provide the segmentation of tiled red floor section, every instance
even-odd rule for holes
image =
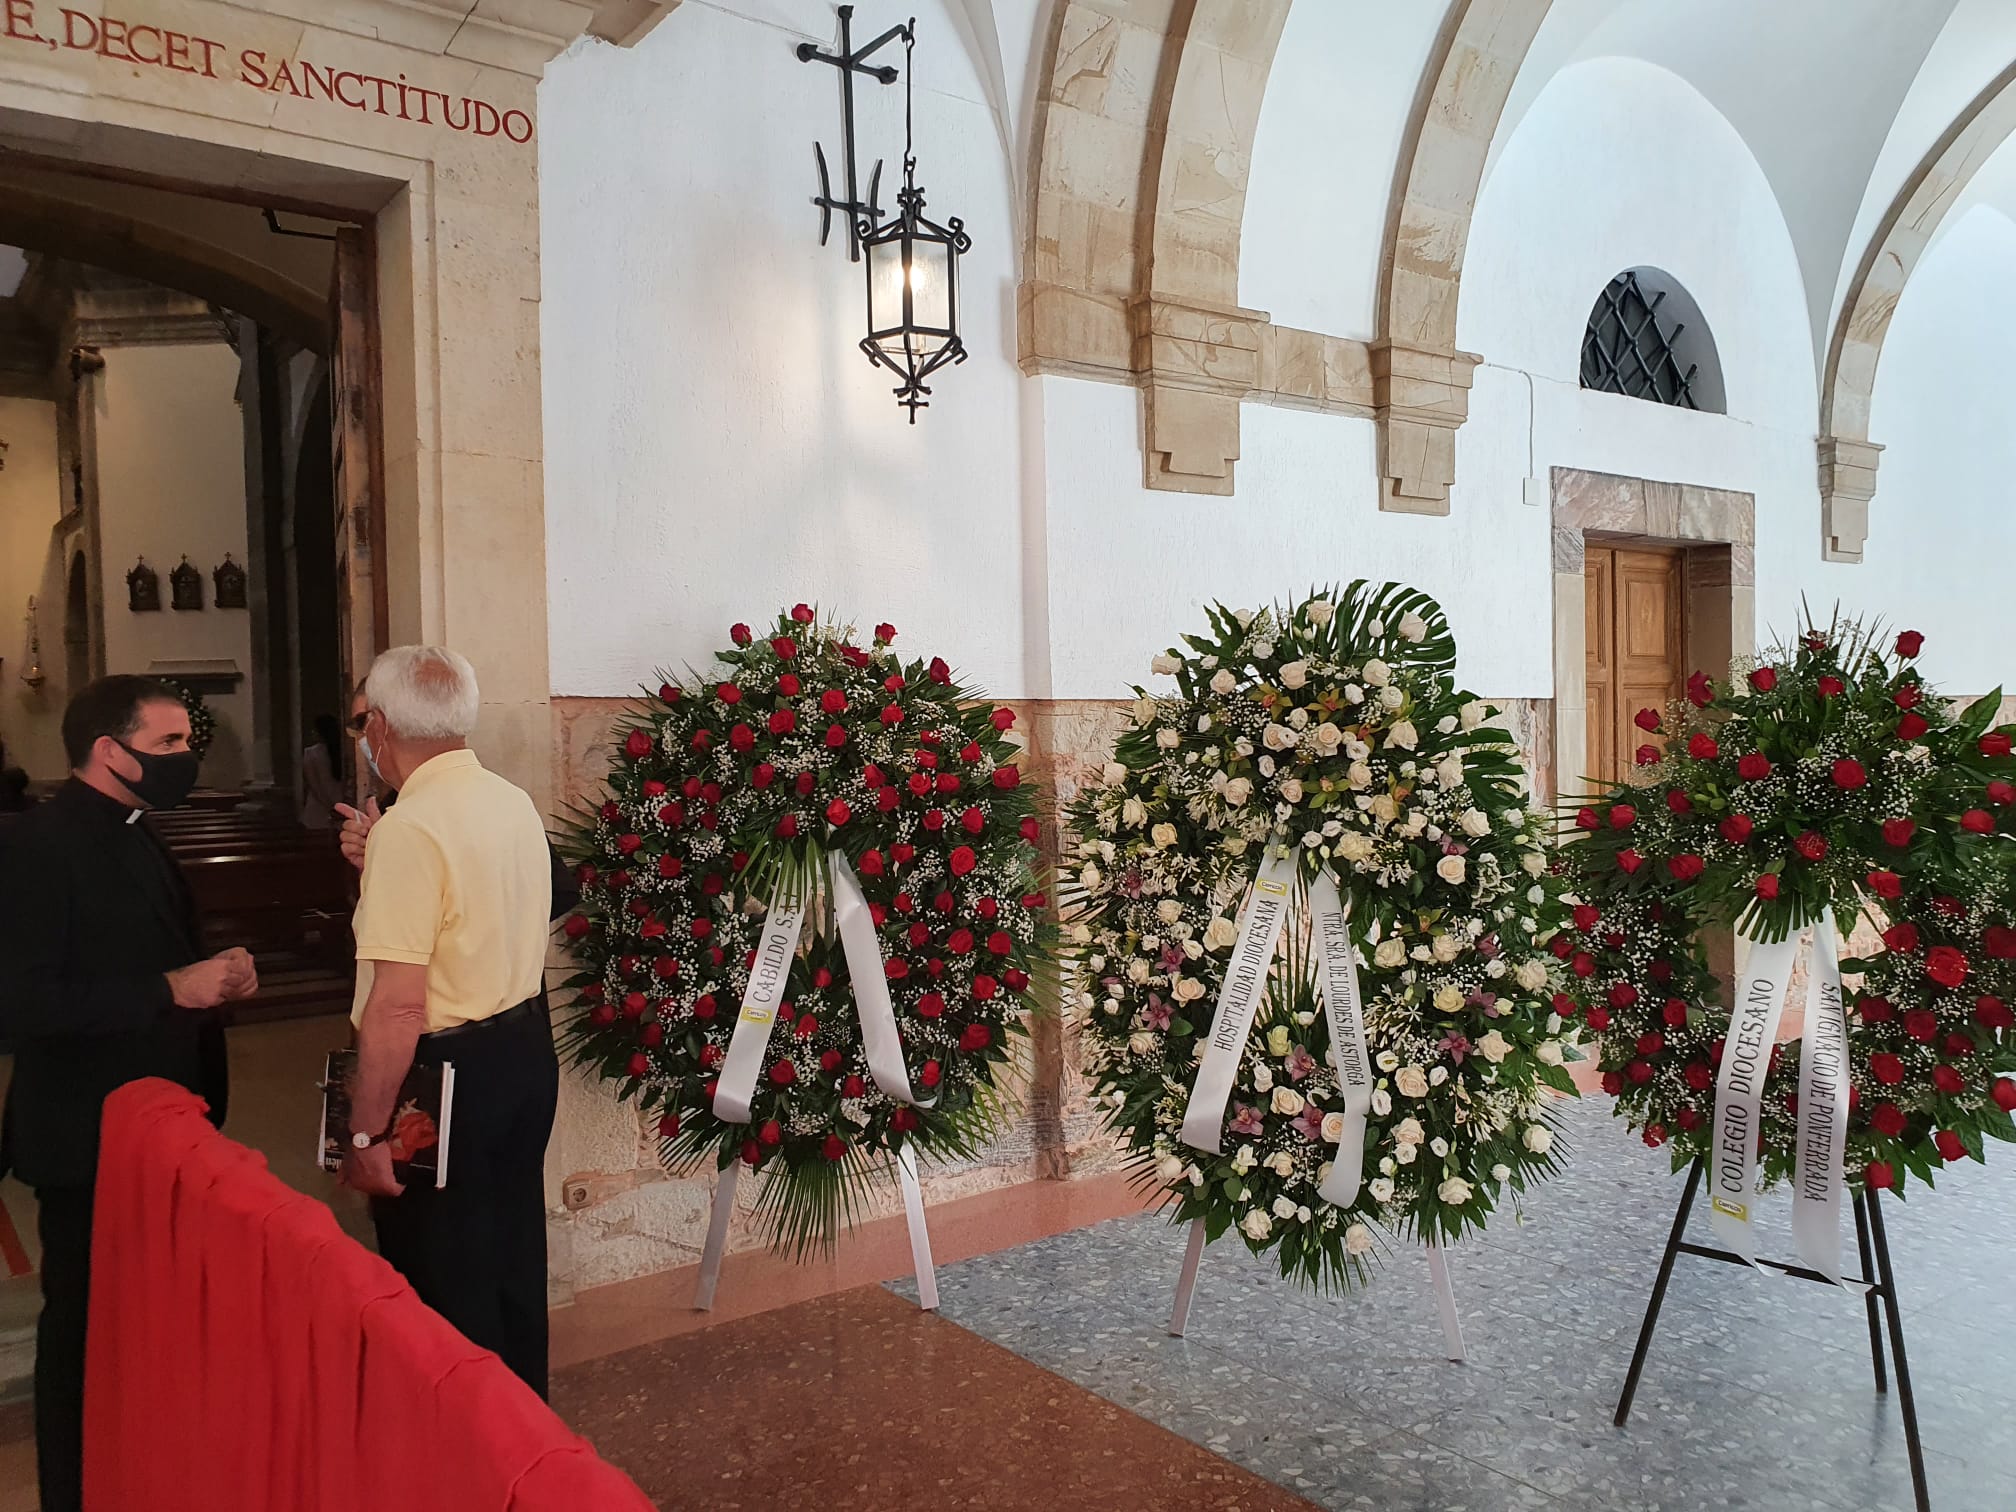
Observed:
[[[554,1407],[668,1512],[879,1512],[900,1507],[955,1507],[980,1512],[1042,1512],[1061,1507],[1126,1507],[1171,1512],[1316,1512],[1311,1504],[877,1287],[867,1287],[734,1321],[569,1368],[554,1378]]]

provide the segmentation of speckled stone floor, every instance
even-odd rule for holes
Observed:
[[[1325,1507],[1361,1512],[1475,1512],[1551,1508],[1641,1512],[1735,1508],[1774,1512],[1907,1512],[1912,1498],[1896,1400],[1874,1395],[1861,1301],[1831,1289],[1682,1257],[1629,1427],[1610,1421],[1683,1180],[1606,1116],[1599,1099],[1572,1112],[1570,1169],[1531,1200],[1525,1219],[1450,1252],[1468,1347],[1467,1364],[1448,1363],[1421,1253],[1397,1252],[1362,1294],[1324,1299],[1280,1282],[1230,1240],[1207,1249],[1186,1338],[1164,1332],[1184,1237],[1158,1216],[1127,1218],[967,1261],[939,1272],[942,1316]],[[2012,1512],[2016,1493],[2016,1159],[1961,1167],[1937,1191],[1886,1206],[1936,1512]],[[1782,1201],[1765,1221],[1778,1255],[1790,1254]]]

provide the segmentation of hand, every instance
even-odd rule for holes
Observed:
[[[333,810],[344,819],[339,836],[339,846],[344,857],[360,872],[364,866],[366,843],[369,832],[383,815],[375,796],[369,798],[361,811],[347,804],[337,803]]]
[[[259,989],[256,965],[253,956],[242,947],[232,947],[212,958],[229,964],[230,970],[225,987],[224,996],[226,1001],[238,1001],[255,996]]]
[[[249,956],[241,950],[235,950],[165,973],[174,1002],[178,1008],[197,1010],[213,1009],[234,997],[233,987],[251,972]],[[243,957],[243,964],[233,956]]]
[[[403,1194],[404,1188],[395,1178],[389,1144],[382,1143],[362,1151],[352,1150],[347,1156],[339,1179],[342,1185],[371,1196],[396,1197]]]

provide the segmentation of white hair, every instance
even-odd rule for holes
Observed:
[[[479,717],[479,689],[473,668],[461,654],[441,646],[410,645],[391,648],[376,657],[363,688],[366,707],[381,711],[394,737],[412,740],[464,739],[473,732]]]

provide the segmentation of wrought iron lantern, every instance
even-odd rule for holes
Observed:
[[[796,50],[800,60],[828,63],[841,71],[847,199],[832,197],[823,150],[815,144],[821,179],[822,245],[835,209],[849,217],[850,256],[866,263],[867,335],[859,345],[871,362],[890,371],[901,381],[893,393],[913,424],[932,391],[926,380],[941,368],[967,360],[958,322],[958,259],[971,248],[971,240],[957,216],[940,223],[925,215],[925,193],[916,181],[912,97],[915,21],[893,28],[858,50],[851,46],[852,6],[840,6],[841,45],[839,54],[828,54],[807,43]],[[898,213],[885,223],[876,199],[882,163],[876,162],[866,202],[859,200],[854,152],[853,77],[857,72],[889,85],[899,76],[894,68],[867,66],[868,56],[899,36],[904,44],[905,130],[904,183],[897,197]]]

